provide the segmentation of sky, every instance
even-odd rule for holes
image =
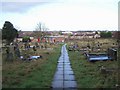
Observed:
[[[15,0],[1,0],[0,5],[0,28],[2,28],[5,21],[9,21],[13,24],[16,29],[24,31],[34,31],[37,26],[38,23],[42,23],[46,28],[49,28],[46,30],[55,31],[69,31],[88,30],[118,30],[118,4],[119,0],[19,0],[21,1]]]

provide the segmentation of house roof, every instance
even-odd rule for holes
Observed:
[[[48,38],[64,38],[64,36],[45,36]]]
[[[19,37],[30,36],[32,36],[33,32],[34,31],[19,31]]]

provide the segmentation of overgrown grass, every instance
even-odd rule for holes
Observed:
[[[100,70],[101,65],[102,66],[106,66],[105,67],[110,69],[115,68],[115,69],[118,68],[118,64],[117,63],[119,62],[115,61],[98,61],[93,63],[86,60],[84,55],[79,52],[69,51],[69,55],[73,70],[74,71],[78,86],[78,88],[114,88],[117,83],[119,82],[117,82],[118,80],[118,76],[117,72],[113,72],[105,74],[102,74]]]
[[[87,61],[84,55],[83,56],[83,52],[77,52],[79,51],[73,52],[75,51],[69,51],[69,55],[73,70],[74,71],[77,82],[79,88],[114,88],[117,83],[118,85],[118,70],[116,71],[117,67],[118,69],[118,63],[120,62],[116,61],[101,61],[91,62]],[[111,39],[113,38],[109,39],[103,39],[87,40],[72,41],[67,44],[68,46],[72,44],[70,43],[76,43],[76,41],[81,49],[83,46],[87,46],[87,44],[88,42],[91,46],[95,46],[97,42],[102,43],[101,49],[102,48],[107,50],[107,48],[113,47],[113,43],[116,44],[117,44],[116,39]],[[101,67],[102,66],[103,66],[107,68],[108,69],[115,69],[114,72],[106,73],[107,74],[102,74],[100,69]],[[104,53],[104,51],[101,52]],[[102,44],[105,43],[107,44]],[[93,44],[94,42],[94,45]]]
[[[109,48],[113,47],[117,47],[118,45],[117,46],[118,42],[117,44],[117,39],[111,38],[109,39],[84,39],[73,41],[72,40],[68,42],[68,46],[69,45],[73,44],[77,42],[77,43],[79,47],[79,48],[86,47],[87,47],[88,43],[90,46],[91,47],[96,47],[99,41],[100,45],[101,43],[100,48],[103,49],[107,50]],[[113,46],[113,44],[114,44],[114,45]]]
[[[58,46],[55,46],[53,50],[49,51],[45,50],[40,51],[39,53],[42,54],[43,58],[38,60],[29,62],[25,62],[17,60],[14,61],[10,63],[8,62],[9,63],[4,63],[3,68],[3,74],[2,72],[3,76],[2,79],[3,83],[2,84],[3,88],[49,88],[51,87],[51,83],[55,72],[56,71],[57,61],[59,57],[60,53],[61,46],[60,45],[56,45]],[[48,52],[50,53],[47,53]]]

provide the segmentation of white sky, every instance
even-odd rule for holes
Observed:
[[[23,31],[31,31],[35,30],[36,27],[39,22],[40,22],[44,23],[49,30],[64,30],[68,31],[83,30],[118,30],[118,1],[120,0],[51,0],[51,2],[48,0],[39,0],[39,2],[36,0],[30,0],[26,1],[26,3],[30,3],[30,1],[38,2],[38,4],[28,7],[29,6],[23,7],[24,6],[18,7],[18,5],[10,6],[10,3],[6,6],[2,5],[4,1],[5,2],[11,2],[13,1],[19,3],[21,3],[16,0],[2,0],[2,2],[0,3],[0,6],[2,6],[2,8],[0,16],[0,28],[2,28],[5,21],[9,21],[13,24],[16,29],[19,29]]]

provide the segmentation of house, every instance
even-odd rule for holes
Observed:
[[[32,41],[34,38],[32,35],[33,33],[33,31],[19,31],[19,35],[18,38],[15,39],[15,42],[17,40],[19,42],[23,40],[21,39],[25,36],[29,36]]]
[[[91,31],[77,31],[79,32],[74,32],[74,33],[71,37],[71,39],[87,39],[90,38],[88,39],[96,38],[100,38],[100,34],[98,33],[97,35],[95,32]]]
[[[63,35],[72,35],[74,33],[69,31],[70,32],[67,31],[62,32]]]
[[[53,43],[58,42],[64,42],[65,41],[65,37],[63,36],[46,36],[45,38],[47,42]]]

